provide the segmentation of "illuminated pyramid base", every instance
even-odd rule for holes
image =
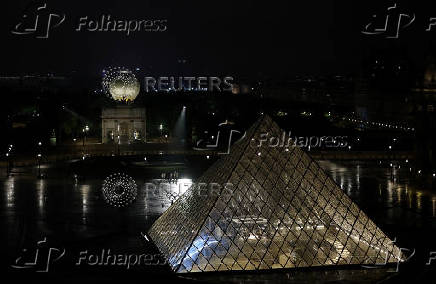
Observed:
[[[286,149],[275,147],[268,147],[265,143],[259,147],[260,135],[266,133],[270,136],[281,137],[282,131],[268,116],[263,116],[248,130],[245,138],[232,146],[230,154],[224,156],[209,168],[204,175],[155,222],[149,233],[159,250],[164,254],[173,270],[177,272],[188,272],[271,269],[358,264],[373,264],[386,262],[397,262],[400,251],[393,243],[350,199],[319,166],[311,157],[297,147]],[[222,184],[219,193],[199,190],[201,184]]]

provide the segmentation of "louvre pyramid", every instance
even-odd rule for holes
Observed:
[[[281,137],[283,131],[267,116],[262,116],[247,132],[245,138],[232,146],[229,155],[224,155],[153,224],[149,234],[174,271],[179,273],[209,271],[252,270],[357,264],[396,263],[401,251],[350,199],[320,167],[309,155],[296,146],[286,149],[278,147],[270,147],[265,142],[259,147],[260,134],[267,133],[271,136]],[[209,190],[204,186],[212,183],[222,185],[221,190]]]

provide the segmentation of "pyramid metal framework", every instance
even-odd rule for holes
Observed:
[[[210,167],[201,178],[176,201],[153,225],[149,232],[151,237],[174,271],[179,273],[209,271],[251,270],[337,265],[362,264],[366,265],[397,262],[401,254],[399,248],[374,224],[309,155],[297,147],[284,148],[272,147],[265,143],[259,148],[259,141],[262,133],[267,133],[271,136],[281,137],[283,131],[267,116],[262,116],[247,132],[245,138],[232,146],[229,155],[225,155]],[[222,186],[219,191],[204,190],[204,185],[213,184]]]

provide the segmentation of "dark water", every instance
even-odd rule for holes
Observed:
[[[180,167],[176,164],[144,170],[148,173],[141,176],[141,170],[131,172],[139,190],[136,201],[126,208],[114,208],[106,203],[101,192],[104,174],[92,175],[92,168],[85,174],[75,177],[75,168],[67,164],[50,167],[43,167],[42,171],[48,175],[45,179],[36,179],[36,169],[15,169],[12,177],[0,179],[1,189],[0,199],[1,253],[2,270],[32,278],[36,267],[19,269],[10,267],[19,257],[35,250],[37,242],[46,239],[45,246],[66,250],[63,259],[51,265],[49,275],[68,276],[71,282],[100,279],[117,281],[128,275],[133,283],[134,275],[150,275],[180,282],[195,282],[200,280],[181,278],[170,273],[166,265],[133,266],[128,269],[124,266],[109,267],[103,266],[77,265],[80,253],[86,251],[90,254],[98,254],[103,250],[110,249],[112,253],[158,255],[155,247],[142,236],[170,204],[175,195],[162,194],[162,190],[150,195],[150,190],[146,190],[146,183],[168,182],[162,179],[162,172],[177,170],[179,177],[171,186],[174,193],[181,192],[206,169],[210,160],[195,170],[189,167]],[[399,273],[386,272],[387,268],[372,270],[351,270],[291,271],[276,273],[232,275],[213,275],[202,277],[201,281],[228,283],[324,283],[334,281],[349,281],[370,283],[383,279],[393,283],[418,281],[429,283],[436,278],[436,261],[431,265],[425,265],[431,252],[436,250],[436,193],[429,188],[417,186],[409,177],[407,165],[394,169],[388,164],[361,162],[344,162],[321,161],[322,165],[342,188],[391,239],[396,239],[397,246],[416,251],[408,263],[400,265]],[[44,273],[39,273],[37,277],[46,277]]]

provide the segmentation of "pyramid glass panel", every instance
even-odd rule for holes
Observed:
[[[271,144],[260,142],[265,134],[282,138],[283,131],[267,116],[262,116],[247,132],[245,138],[232,146],[229,154],[223,156],[206,171],[204,175],[183,194],[153,225],[149,234],[174,271],[179,273],[208,271],[253,270],[335,265],[362,264],[390,263],[398,261],[401,257],[400,249],[377,227],[321,168],[311,157],[298,147],[271,147]],[[215,190],[209,190],[212,184]]]

